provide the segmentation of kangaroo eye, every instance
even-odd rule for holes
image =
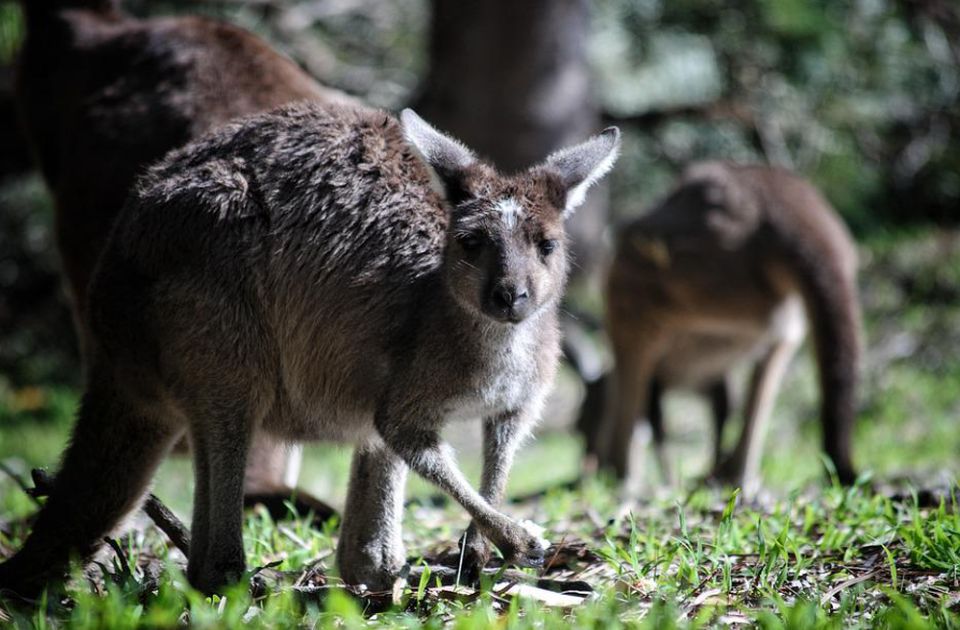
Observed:
[[[557,246],[557,241],[550,239],[545,239],[540,242],[538,246],[540,252],[542,256],[547,256],[554,252]]]
[[[476,253],[481,249],[483,242],[481,237],[474,233],[469,233],[460,236],[456,239],[465,252],[470,253]]]

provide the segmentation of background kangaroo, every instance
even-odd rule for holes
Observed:
[[[265,111],[292,101],[347,102],[349,97],[323,87],[252,34],[230,25],[199,17],[139,20],[123,15],[112,0],[31,0],[23,2],[28,32],[20,58],[17,92],[21,117],[41,170],[55,200],[57,242],[73,305],[82,354],[86,355],[89,333],[86,318],[88,284],[111,227],[137,174],[168,152],[220,124],[243,115]],[[264,502],[276,516],[284,515],[299,469],[299,448],[291,449],[259,436],[251,453],[246,479],[249,502]],[[300,512],[314,510],[322,519],[331,513],[330,507],[302,492],[296,496]]]
[[[813,330],[820,379],[823,444],[842,483],[855,480],[850,441],[855,412],[861,321],[856,285],[856,253],[851,237],[833,210],[809,183],[779,168],[705,162],[688,168],[675,191],[654,210],[626,226],[619,235],[607,287],[608,329],[617,365],[609,386],[608,423],[588,422],[588,450],[620,477],[627,476],[630,438],[637,418],[645,413],[652,424],[655,451],[665,473],[661,400],[665,388],[689,387],[710,395],[716,427],[714,477],[752,490],[755,485],[767,420],[788,363],[806,335],[806,312]],[[720,439],[729,410],[728,377],[733,367],[745,361],[755,362],[745,409],[745,423],[738,444],[730,457],[722,458]]]
[[[475,571],[487,560],[489,539],[509,560],[536,565],[544,559],[539,540],[497,510],[515,450],[539,413],[560,355],[557,313],[567,271],[564,219],[582,202],[586,189],[613,166],[620,134],[613,128],[520,174],[505,177],[407,110],[401,126],[387,113],[362,108],[299,105],[234,124],[172,154],[149,171],[117,221],[90,288],[90,371],[78,420],[53,491],[22,550],[0,568],[0,586],[31,593],[61,568],[71,552],[85,556],[141,497],[161,457],[184,430],[191,436],[197,480],[188,576],[193,585],[208,592],[243,575],[241,472],[256,428],[286,440],[333,439],[357,443],[338,553],[341,574],[347,581],[381,589],[390,586],[406,560],[399,530],[407,466],[456,498],[474,518],[466,540],[467,566]],[[484,470],[479,494],[465,482],[439,432],[449,419],[484,417]]]

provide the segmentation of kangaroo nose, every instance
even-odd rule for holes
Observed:
[[[529,296],[528,291],[524,288],[513,288],[505,286],[498,286],[493,290],[492,300],[497,307],[503,309],[509,309],[523,303]]]

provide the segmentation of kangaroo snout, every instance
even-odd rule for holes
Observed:
[[[513,323],[520,322],[529,315],[531,302],[528,288],[524,285],[509,283],[496,283],[492,289],[486,301],[487,306],[486,310],[488,315],[498,320]]]

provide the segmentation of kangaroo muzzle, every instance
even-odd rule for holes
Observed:
[[[500,321],[512,323],[520,322],[530,314],[532,302],[529,290],[526,285],[500,282],[493,286],[484,302],[484,309],[487,315]]]

